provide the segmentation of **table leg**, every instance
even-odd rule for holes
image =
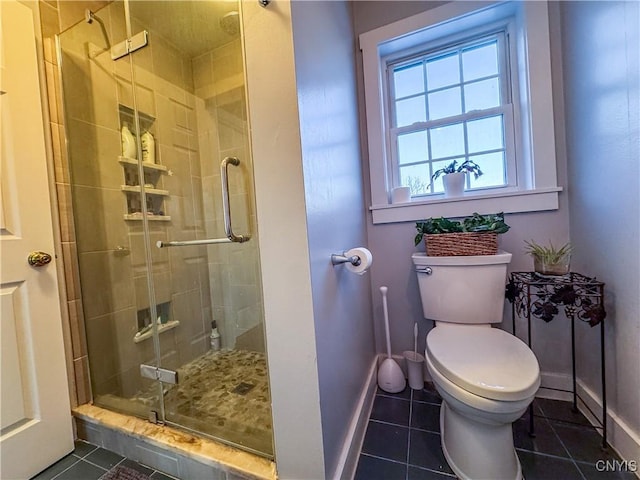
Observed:
[[[571,315],[571,332],[572,340],[571,344],[572,352],[572,379],[573,401],[573,411],[578,413],[577,403],[576,380],[576,370],[575,347],[575,319],[573,315]]]
[[[607,438],[607,413],[606,390],[605,356],[605,339],[604,320],[601,320],[600,324],[601,348],[601,370],[602,392],[602,420],[603,434],[602,447],[605,451],[608,447]]]

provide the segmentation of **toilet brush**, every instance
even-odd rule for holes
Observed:
[[[387,300],[386,296],[388,289],[385,285],[379,288],[382,295],[385,326],[387,353],[387,358],[383,360],[378,370],[378,384],[381,389],[390,393],[396,393],[404,390],[406,383],[404,375],[401,368],[392,357],[391,352],[388,315]]]

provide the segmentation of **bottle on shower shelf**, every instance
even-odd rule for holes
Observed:
[[[142,158],[143,162],[150,163],[155,163],[155,140],[152,134],[148,131],[147,131],[141,135]]]
[[[212,331],[211,329],[210,340],[211,350],[214,351],[219,351],[221,347],[221,336],[218,330],[217,326],[216,321],[212,321],[211,323]]]
[[[136,159],[137,157],[137,151],[135,138],[129,128],[128,124],[122,124],[121,132],[122,156],[127,158]]]

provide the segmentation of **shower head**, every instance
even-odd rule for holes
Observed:
[[[106,44],[106,49],[112,48],[109,39],[104,22],[96,15],[89,9],[85,9],[85,19],[86,23],[91,24],[95,21],[99,24],[103,34]]]
[[[231,11],[223,16],[220,20],[220,26],[223,31],[229,35],[234,36],[238,34],[240,30],[239,14],[238,11]]]

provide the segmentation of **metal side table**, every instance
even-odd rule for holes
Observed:
[[[571,322],[572,385],[573,409],[577,412],[577,400],[580,399],[584,405],[598,421],[602,430],[602,448],[607,449],[607,437],[606,414],[607,410],[606,395],[604,328],[604,321],[606,314],[604,307],[604,283],[592,278],[573,272],[560,276],[545,276],[532,272],[512,272],[506,288],[506,297],[512,305],[513,334],[516,334],[516,315],[527,320],[528,345],[531,349],[531,320],[533,316],[548,322],[552,321],[559,312],[559,308],[563,308],[565,315]],[[600,325],[600,341],[602,400],[602,418],[597,417],[576,391],[576,368],[575,325],[576,318],[592,326]],[[534,426],[533,405],[529,408],[530,418],[530,435],[534,436]]]

